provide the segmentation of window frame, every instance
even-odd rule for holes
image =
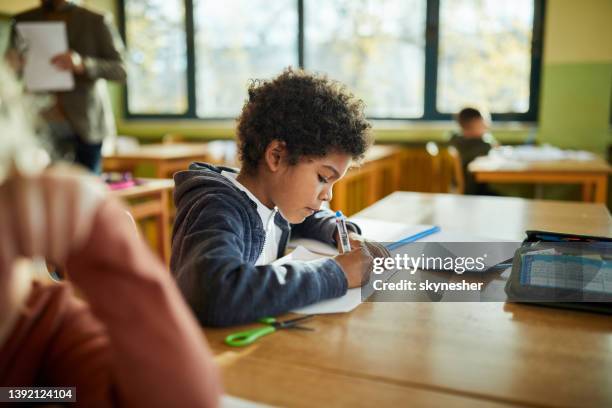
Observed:
[[[423,113],[422,117],[378,117],[368,116],[371,120],[424,122],[431,121],[449,121],[453,119],[453,114],[438,112],[437,107],[437,90],[440,0],[426,0],[425,49],[425,67]],[[133,113],[129,111],[129,99],[127,83],[122,86],[122,113],[124,119],[187,119],[207,122],[230,121],[236,117],[198,117],[196,111],[195,37],[194,31],[193,0],[183,0],[185,9],[185,21],[187,68],[187,97],[188,107],[186,112],[178,114],[157,114]],[[543,50],[543,39],[545,8],[545,0],[533,0],[534,8],[531,48],[531,64],[529,86],[529,108],[527,112],[521,113],[491,113],[492,121],[503,122],[535,122],[538,116]],[[304,0],[295,0],[298,13],[298,33],[296,41],[299,67],[307,69],[304,65]],[[117,5],[120,34],[127,49],[125,9],[125,0],[117,0]]]

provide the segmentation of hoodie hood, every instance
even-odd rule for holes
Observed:
[[[176,172],[174,176],[175,185],[174,200],[176,207],[183,207],[206,191],[207,194],[229,194],[240,200],[247,200],[255,210],[256,205],[246,194],[235,187],[231,181],[221,174],[222,170],[234,173],[239,173],[235,168],[220,166],[199,162],[195,162],[190,165],[188,170]]]
[[[257,204],[243,191],[239,189],[229,180],[220,173],[223,171],[238,173],[237,169],[223,166],[217,166],[207,163],[195,162],[190,165],[188,170],[176,172],[174,176],[175,186],[174,197],[174,201],[176,208],[189,208],[205,194],[207,196],[220,196],[227,200],[228,204],[239,202],[246,202],[251,210],[248,211],[251,217],[257,225],[256,229],[264,229],[257,211]],[[289,223],[278,211],[275,217],[275,223],[284,232],[289,230]],[[177,212],[177,222],[180,216]]]

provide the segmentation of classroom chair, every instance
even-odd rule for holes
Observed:
[[[440,148],[437,143],[431,141],[426,144],[425,149],[430,158],[431,187],[430,192],[458,194],[464,194],[465,183],[464,175],[462,169],[460,156],[456,149],[451,146],[444,148]]]
[[[464,194],[465,190],[465,177],[462,166],[462,161],[459,153],[457,149],[453,146],[447,146],[447,152],[449,157],[452,163],[452,168],[453,170],[451,180],[452,178],[452,184],[449,192],[456,194]]]

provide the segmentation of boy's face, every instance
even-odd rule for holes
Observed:
[[[465,137],[478,138],[482,137],[486,133],[488,129],[487,123],[482,119],[473,119],[465,124],[463,128],[462,127],[462,132]]]
[[[351,156],[343,153],[331,153],[321,158],[301,158],[296,165],[281,164],[279,170],[274,176],[274,181],[271,193],[272,199],[285,219],[292,223],[299,223],[319,209],[324,201],[330,201],[332,197],[332,188],[335,183],[344,176],[351,162]]]

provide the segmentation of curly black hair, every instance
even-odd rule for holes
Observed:
[[[324,76],[293,69],[289,67],[273,80],[252,80],[248,90],[248,98],[237,121],[237,132],[242,169],[248,172],[254,172],[263,156],[266,148],[274,139],[285,143],[288,154],[289,165],[295,165],[301,157],[322,157],[333,152],[349,154],[355,161],[359,161],[371,143],[369,131],[371,127],[363,113],[364,103],[355,97],[343,85]]]

